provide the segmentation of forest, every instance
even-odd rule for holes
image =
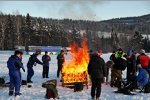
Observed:
[[[54,19],[50,18],[32,17],[29,13],[25,16],[18,14],[11,15],[5,14],[1,12],[0,15],[0,50],[14,50],[16,45],[17,46],[25,46],[27,50],[28,45],[29,46],[60,46],[67,47],[71,44],[69,43],[75,42],[79,44],[80,45],[83,38],[87,38],[88,40],[88,45],[89,49],[95,50],[102,49],[104,53],[105,52],[111,52],[116,49],[121,47],[123,50],[127,51],[128,49],[132,49],[136,51],[137,51],[142,48],[143,48],[148,52],[150,52],[150,39],[149,40],[150,34],[150,14],[136,17],[117,18],[108,20],[100,21],[81,20],[65,19]],[[102,34],[105,32],[107,34]],[[108,35],[110,36],[105,36]]]

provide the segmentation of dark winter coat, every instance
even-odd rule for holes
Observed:
[[[88,73],[91,77],[91,79],[96,79],[97,78],[104,79],[102,78],[106,77],[106,72],[105,61],[100,57],[96,54],[92,55],[92,56],[88,65]]]
[[[127,63],[125,59],[122,59],[126,57],[125,53],[123,51],[121,54],[118,52],[116,52],[115,55],[114,61],[115,65],[114,63],[114,69],[119,70],[125,70],[126,66],[127,68]]]
[[[43,63],[38,59],[36,54],[32,54],[30,57],[28,62],[27,65],[28,69],[30,67],[34,67],[32,66],[36,63],[43,65]]]
[[[44,55],[42,56],[43,66],[45,66],[49,67],[49,61],[51,60],[50,56],[46,55]]]
[[[131,57],[127,57],[127,72],[131,73],[135,73],[137,68],[136,67],[136,58],[134,54],[132,54]]]
[[[112,54],[110,57],[110,61],[111,59],[114,63],[115,59],[115,54]]]
[[[148,72],[144,69],[143,68],[139,68],[139,73],[137,77],[137,86],[140,87],[144,87],[149,81],[149,76]]]
[[[62,65],[63,64],[65,60],[64,55],[60,54],[57,56],[58,64],[58,65]]]
[[[9,70],[9,73],[15,73],[16,71],[20,71],[20,69],[21,67],[24,71],[23,63],[22,63],[20,58],[14,55],[13,55],[8,59],[7,64],[7,66]]]

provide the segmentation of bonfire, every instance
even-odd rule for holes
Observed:
[[[87,39],[84,39],[81,45],[81,47],[79,47],[76,43],[72,43],[70,46],[71,50],[71,56],[72,56],[71,60],[67,61],[65,61],[64,65],[63,63],[62,74],[62,79],[63,85],[68,84],[80,82],[87,82],[88,80],[88,76],[87,69],[89,61],[89,57],[87,43]]]

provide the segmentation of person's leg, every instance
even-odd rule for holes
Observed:
[[[34,74],[33,68],[28,68],[27,81],[30,82],[31,82],[31,79]]]
[[[10,78],[9,93],[9,95],[12,96],[14,92],[14,85],[15,81],[14,83],[15,80],[13,76],[13,74],[9,74]]]
[[[61,68],[59,67],[61,67],[59,63],[58,65],[57,74],[57,78],[59,78],[59,76]]]
[[[116,82],[117,74],[117,70],[113,68],[111,71],[111,82],[110,86],[112,87],[115,86]]]
[[[47,66],[46,69],[46,78],[49,78],[48,73],[49,75],[49,66]]]
[[[45,77],[45,66],[43,66],[43,70],[42,75],[44,79]]]
[[[122,75],[122,71],[121,70],[117,70],[117,74],[116,72],[117,78],[117,87],[120,88],[121,87]]]
[[[20,72],[16,72],[15,75],[15,96],[20,95],[20,89],[21,83]]]
[[[99,98],[101,94],[101,82],[102,80],[101,79],[97,79],[96,82],[97,91],[96,92],[96,99],[100,99]]]
[[[96,79],[92,79],[92,83],[91,92],[91,97],[94,98],[95,98],[95,94],[96,86]]]
[[[107,66],[107,73],[106,80],[106,84],[108,84],[109,72],[109,68]]]

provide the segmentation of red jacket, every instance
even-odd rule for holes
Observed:
[[[138,56],[137,60],[137,64],[142,64],[140,65],[144,68],[148,68],[149,64],[149,60],[150,60],[149,56],[145,55],[146,54],[142,54]]]

